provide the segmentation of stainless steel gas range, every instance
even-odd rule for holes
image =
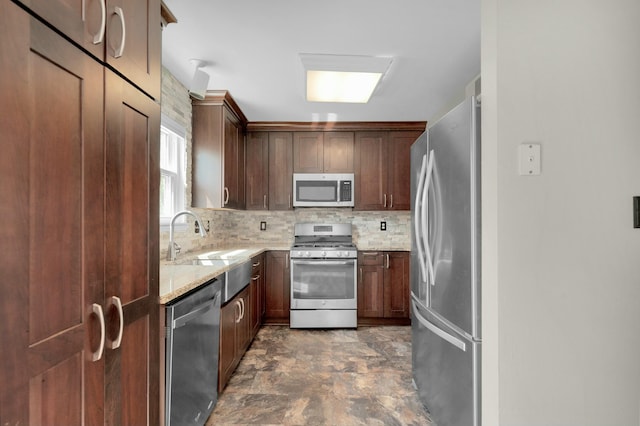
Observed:
[[[291,295],[290,328],[357,328],[357,249],[352,240],[352,227],[350,223],[323,224],[313,223],[301,223],[295,225],[294,243],[290,251],[291,267]]]

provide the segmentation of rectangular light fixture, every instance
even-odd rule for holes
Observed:
[[[305,69],[306,79],[306,100],[312,102],[330,102],[367,103],[384,74],[392,63],[392,58],[363,56],[310,54],[300,54],[301,60]]]

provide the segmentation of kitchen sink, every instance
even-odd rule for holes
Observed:
[[[251,254],[252,250],[248,249],[229,249],[227,250],[215,250],[198,255],[197,258],[199,260],[233,260],[241,258],[247,257]]]
[[[213,259],[191,258],[182,259],[172,262],[172,264],[177,265],[194,265],[205,266],[222,267],[227,266],[233,263],[233,260],[229,259]]]

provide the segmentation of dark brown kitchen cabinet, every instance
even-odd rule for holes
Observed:
[[[268,199],[269,210],[292,210],[293,165],[292,163],[293,153],[293,137],[291,132],[270,132],[269,135],[269,201]]]
[[[374,132],[356,132],[355,139],[355,158],[354,162],[355,172],[355,210],[410,210],[410,146],[421,134],[417,131],[376,131]]]
[[[3,201],[0,246],[6,257],[0,265],[0,306],[3,361],[0,365],[0,424],[83,424],[88,425],[159,424],[159,382],[158,237],[159,105],[134,87],[10,1],[0,0],[0,131],[3,136],[3,154],[0,158],[0,191]]]
[[[218,370],[218,392],[222,392],[243,356],[251,341],[251,326],[250,322],[251,312],[251,286],[247,286],[232,299],[221,308],[220,329],[220,342]]]
[[[247,210],[268,210],[269,204],[268,194],[269,190],[269,132],[248,132],[246,139],[246,166],[245,168],[246,176],[245,197]]]
[[[193,192],[192,203],[194,207],[207,208],[224,208],[243,209],[245,204],[245,183],[245,145],[244,130],[246,119],[226,90],[221,92],[209,92],[204,100],[193,101],[192,112],[193,168]]]
[[[159,416],[159,306],[157,299],[159,286],[159,172],[160,106],[114,73],[107,71],[105,83],[106,127],[106,220],[105,245],[106,251],[105,280],[105,299],[107,324],[121,324],[120,330],[107,328],[107,347],[118,347],[105,352],[107,406],[105,412],[105,423],[111,425],[130,425],[157,424]],[[117,346],[117,340],[121,334],[121,343]],[[140,401],[148,401],[149,406]]]
[[[266,253],[266,272],[265,323],[288,325],[290,316],[290,266],[289,251],[270,251]]]
[[[252,258],[251,293],[251,314],[250,318],[251,326],[251,339],[253,339],[261,327],[263,321],[265,310],[265,258],[265,254],[263,253]]]
[[[21,3],[99,60],[104,62],[131,81],[156,100],[160,100],[161,84],[161,33],[160,0],[133,1],[125,2],[121,0],[90,0],[73,2],[66,0],[15,0]]]
[[[353,173],[353,155],[354,137],[353,132],[293,132],[293,169],[294,173]]]
[[[358,284],[358,312],[359,324],[408,323],[410,316],[409,308],[410,286],[409,276],[410,260],[410,253],[401,251],[371,252],[359,252],[358,263],[359,267]]]

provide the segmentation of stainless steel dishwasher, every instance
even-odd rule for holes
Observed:
[[[217,402],[219,335],[221,295],[224,278],[213,280],[177,301],[167,306],[166,317],[167,334],[166,343],[166,379],[165,422],[167,426],[192,425],[204,425]]]

